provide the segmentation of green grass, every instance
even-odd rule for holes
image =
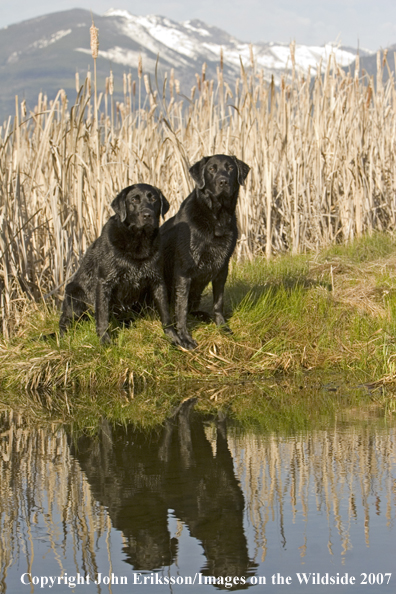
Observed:
[[[112,327],[113,343],[108,347],[101,346],[97,337],[93,320],[76,324],[60,339],[58,331],[59,310],[35,305],[12,339],[0,342],[0,384],[3,390],[36,390],[47,394],[61,390],[91,394],[104,390],[124,390],[129,396],[144,387],[178,381],[205,380],[224,382],[266,378],[284,373],[346,371],[359,382],[382,382],[392,387],[396,378],[396,247],[392,236],[377,233],[346,246],[338,246],[316,255],[284,256],[269,262],[264,259],[238,264],[233,261],[226,287],[226,309],[230,315],[229,323],[234,335],[225,334],[213,324],[205,324],[190,320],[192,332],[199,345],[195,351],[188,352],[172,347],[164,336],[158,317],[154,315],[138,318],[130,328]],[[211,297],[209,289],[203,297],[203,308],[210,307]]]

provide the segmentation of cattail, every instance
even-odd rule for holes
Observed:
[[[385,49],[384,52],[383,57],[382,66],[384,69],[387,59],[387,57],[388,49]]]
[[[180,94],[180,81],[177,79],[175,79],[175,85],[176,93],[179,94]]]
[[[173,97],[174,83],[175,78],[174,77],[174,70],[172,67],[171,71],[169,83],[170,94],[171,98]]]
[[[197,84],[198,91],[201,92],[201,78],[197,72],[195,75],[196,76]]]
[[[290,44],[290,54],[293,70],[295,67],[295,49],[296,45],[294,39]]]
[[[356,55],[355,64],[355,80],[358,80],[360,67],[360,59],[359,54]],[[378,61],[378,56],[380,56],[380,52],[379,51],[377,55],[377,59]],[[378,67],[378,64],[377,65]]]
[[[142,59],[141,55],[139,55],[138,60],[138,76],[140,80],[142,78],[143,68],[142,63]]]
[[[87,89],[88,95],[91,95],[91,72],[92,71],[88,70],[87,75]]]
[[[197,89],[198,88],[194,85],[192,88],[191,93],[191,101],[195,100],[194,99],[195,93]]]
[[[25,118],[26,116],[27,111],[26,106],[26,100],[24,99],[21,103],[21,114],[22,118]]]
[[[372,90],[371,83],[368,87],[367,92],[366,107],[368,108],[370,104],[372,96]]]
[[[129,72],[127,76],[128,86],[128,93],[131,94],[132,92],[132,74],[130,73]]]
[[[94,24],[93,17],[92,20],[92,25],[90,28],[90,45],[92,53],[92,56],[95,60],[98,56],[99,44],[98,33],[98,29]]]
[[[123,73],[123,91],[125,97],[127,93],[127,80],[126,73]]]
[[[207,64],[204,62],[202,66],[202,82],[206,81],[205,80]]]
[[[76,92],[78,94],[80,87],[79,74],[76,70],[75,78]]]
[[[144,82],[147,95],[148,94],[150,93],[150,83],[149,78],[147,74],[145,74],[144,77]]]
[[[220,69],[222,73],[223,71],[224,64],[223,59],[223,49],[221,46],[220,51]]]
[[[251,68],[254,69],[255,63],[254,58],[253,45],[251,44],[249,44],[249,52],[250,58]]]
[[[61,101],[63,106],[66,106],[67,102],[67,95],[64,89],[61,89],[60,94]]]
[[[135,79],[132,83],[132,93],[135,98],[136,92],[136,82]]]
[[[109,93],[109,79],[110,78],[106,77],[105,82],[105,95],[107,96]]]
[[[114,90],[114,79],[112,70],[110,70],[109,83],[109,92],[112,97]]]

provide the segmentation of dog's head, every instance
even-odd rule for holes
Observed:
[[[148,184],[134,184],[122,190],[114,199],[111,205],[120,221],[130,228],[134,227],[140,229],[144,228],[151,229],[157,229],[159,226],[159,220],[160,216],[164,216],[169,209],[169,204],[167,200],[159,189]]]
[[[244,185],[245,181],[250,169],[248,165],[234,156],[220,155],[215,155],[210,157],[204,157],[190,168],[190,173],[196,183],[198,189],[203,191],[210,197],[220,200],[222,204],[226,205],[231,202],[230,206],[235,207],[236,199],[238,194],[239,186]]]

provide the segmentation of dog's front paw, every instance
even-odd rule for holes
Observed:
[[[196,348],[197,344],[195,340],[193,340],[191,336],[187,334],[182,336],[183,335],[178,334],[174,328],[168,328],[170,327],[164,329],[165,334],[169,337],[173,345],[182,347],[187,350],[191,350]]]
[[[224,333],[229,334],[233,334],[232,330],[230,329],[225,320],[224,316],[220,313],[215,313],[214,316],[214,320],[217,326],[219,326]]]
[[[103,333],[100,339],[101,344],[103,345],[107,345],[111,344],[111,340],[110,336],[107,331]]]
[[[180,331],[178,332],[179,340],[180,338],[182,348],[186,349],[187,350],[191,350],[195,349],[198,345],[198,344],[187,331]]]
[[[181,345],[184,349],[189,350],[194,350],[198,345],[198,343],[190,336],[186,337],[184,337],[180,339],[181,341]]]

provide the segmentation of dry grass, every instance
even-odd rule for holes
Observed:
[[[221,67],[216,81],[207,81],[203,70],[187,101],[172,73],[168,81],[154,85],[140,67],[138,82],[124,76],[124,103],[114,104],[110,76],[104,92],[97,99],[89,77],[81,88],[76,104],[70,107],[63,90],[50,105],[42,94],[33,113],[26,115],[16,99],[16,113],[0,129],[0,312],[2,334],[8,338],[24,321],[28,301],[59,302],[64,285],[81,255],[99,232],[110,213],[109,204],[117,191],[131,183],[147,181],[160,187],[171,202],[170,217],[193,186],[187,168],[204,154],[227,153],[238,155],[252,167],[246,188],[242,189],[238,209],[240,236],[236,252],[237,259],[289,251],[294,253],[315,250],[332,243],[348,241],[372,230],[393,230],[395,226],[396,165],[395,160],[395,89],[392,75],[386,86],[382,86],[382,68],[389,66],[379,61],[376,88],[369,78],[346,75],[331,58],[325,75],[312,81],[294,71],[291,79],[283,79],[280,90],[265,82],[262,73],[241,68],[241,75],[232,89],[224,82]]]

